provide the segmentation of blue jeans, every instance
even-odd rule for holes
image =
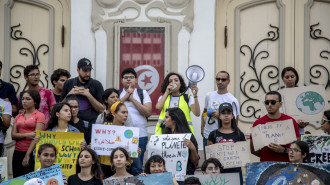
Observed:
[[[136,159],[135,158],[131,166],[131,174],[135,176],[140,174],[144,171],[142,169],[143,163],[144,153],[145,153],[148,140],[148,139],[147,135],[146,137],[140,137],[139,140],[139,147],[141,148],[141,152],[140,156]]]
[[[206,157],[205,148],[207,145],[207,140],[209,140],[203,137],[203,148],[204,156],[204,160],[206,160]]]

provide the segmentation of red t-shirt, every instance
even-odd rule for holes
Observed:
[[[285,162],[289,162],[288,154],[286,153],[279,153],[275,152],[266,146],[262,148],[260,152],[260,161],[274,161]],[[299,128],[297,122],[291,117],[282,113],[280,118],[278,119],[271,119],[266,115],[262,117],[254,122],[253,127],[257,126],[257,125],[269,123],[269,122],[280,121],[291,119],[292,119],[296,135],[296,137],[300,137]],[[290,146],[290,144],[286,144],[288,145],[281,145],[287,148],[291,147]],[[252,137],[250,134],[250,139],[252,139]]]
[[[14,124],[16,124],[17,132],[20,133],[27,133],[34,132],[36,129],[36,125],[37,123],[41,123],[45,124],[45,115],[37,110],[36,110],[32,112],[32,114],[26,119],[26,121],[24,116],[25,112],[21,113],[22,114],[17,115],[14,121]],[[27,151],[30,145],[32,140],[28,138],[24,138],[24,139],[16,141],[15,148],[15,150],[22,151]]]

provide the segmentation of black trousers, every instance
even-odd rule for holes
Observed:
[[[14,178],[21,176],[34,171],[34,167],[35,161],[33,154],[33,152],[30,154],[29,165],[28,167],[24,167],[22,166],[22,162],[25,156],[26,152],[27,151],[20,151],[14,150],[12,163],[13,175]]]

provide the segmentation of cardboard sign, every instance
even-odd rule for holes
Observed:
[[[189,149],[184,144],[184,140],[186,139],[190,139],[191,135],[191,133],[189,134],[170,134],[156,135],[152,135],[149,141],[147,146],[148,154],[148,159],[152,156],[157,154],[163,157],[165,161],[166,165],[166,170],[170,172],[174,175],[177,180],[182,181],[184,180],[184,176],[186,175],[186,169],[188,161],[189,155]]]
[[[29,184],[37,185],[42,184],[42,183],[46,185],[64,185],[63,180],[61,169],[59,164],[58,164],[50,167],[32,172],[27,174],[4,182],[0,184],[3,185],[24,185],[25,183],[31,185]]]
[[[123,178],[116,178],[116,179],[109,177],[111,178],[106,179],[103,181],[104,185],[173,185],[172,174],[169,172],[165,173],[163,173],[151,174],[143,176],[135,176]]]
[[[7,161],[7,157],[0,157],[0,183],[8,180],[8,174]]]
[[[308,161],[310,163],[316,163],[321,164],[326,163],[330,164],[330,136],[328,135],[303,135],[302,137],[301,135],[301,140],[305,142],[309,145],[309,149],[310,151]]]
[[[290,116],[297,120],[299,119],[305,122],[311,122],[311,124],[317,124],[322,118],[324,110],[325,111],[327,103],[327,99],[326,92],[324,86],[320,85],[309,85],[311,86],[306,86],[291,88],[285,88],[278,91],[282,96],[282,101],[283,103],[281,109],[280,107],[280,112]],[[261,96],[260,95],[259,99],[261,110],[262,115],[268,114],[267,113],[264,102],[265,100],[265,94]]]
[[[317,165],[305,163],[293,163],[271,162],[258,162],[254,163],[248,163],[247,166],[246,185],[268,185],[291,184],[320,185],[325,185],[329,184],[330,180],[330,165],[328,164]]]
[[[60,164],[62,170],[64,174],[68,177],[74,174],[76,174],[76,164],[79,152],[81,151],[80,143],[84,141],[84,133],[63,132],[41,131],[37,130],[36,135],[40,137],[40,139],[36,146],[36,151],[38,151],[40,145],[47,143],[53,144],[57,149],[58,154],[56,159],[55,164]],[[39,169],[40,167],[40,162],[37,158],[37,154],[35,157],[35,170]]]
[[[267,146],[271,143],[279,144],[284,145],[292,142],[297,140],[296,136],[292,119],[287,119],[289,120],[270,122],[262,125],[258,125],[254,127],[250,128],[251,132],[255,151],[257,151],[265,146]]]
[[[245,166],[247,162],[250,162],[250,155],[249,142],[245,141],[241,141],[241,142],[232,143],[232,142],[223,143],[219,143],[208,146],[205,147],[206,153],[206,158],[211,158],[211,157],[219,159],[219,160],[224,167],[225,168],[229,168]]]
[[[110,125],[97,124],[93,124],[92,126],[92,130],[91,147],[98,155],[105,155],[110,156],[112,150],[118,147],[122,147],[126,149],[132,158],[137,158],[138,156],[139,131],[139,128],[133,127],[118,126]]]
[[[203,185],[240,185],[240,178],[239,173],[221,173],[223,174],[218,174],[200,175],[190,175],[185,177],[185,179],[191,177],[197,177],[201,183]]]

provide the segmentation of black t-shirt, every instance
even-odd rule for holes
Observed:
[[[60,102],[60,99],[61,95],[56,95],[58,94],[53,93],[57,104],[58,103]]]
[[[71,124],[76,128],[82,133],[84,133],[84,136],[85,140],[87,143],[88,145],[91,141],[91,135],[92,123],[87,122],[88,126],[86,129],[85,124],[86,120],[85,123],[82,119],[78,119],[80,120],[76,123]]]
[[[94,177],[87,181],[83,181],[79,178],[77,174],[73,175],[71,175],[68,179],[68,185],[102,185],[103,183],[99,180]]]
[[[88,82],[84,84],[80,83],[79,79],[77,76],[76,78],[70,79],[66,81],[63,87],[63,88],[60,100],[61,101],[63,100],[74,86],[82,86],[89,90],[91,94],[96,100],[102,104],[103,104],[102,96],[104,92],[104,90],[102,84],[98,81],[91,78]],[[99,113],[93,108],[87,97],[81,95],[77,95],[79,107],[78,117],[83,120],[87,121],[91,123],[94,123]]]
[[[232,142],[242,141],[246,141],[245,137],[243,132],[240,131],[227,134],[228,133],[221,133],[218,129],[213,131],[209,134],[208,140],[215,144],[215,143]]]
[[[1,81],[0,92],[0,98],[4,99],[8,98],[12,105],[13,104],[17,106],[18,105],[18,101],[17,99],[15,90],[13,85],[9,83],[5,82],[1,80],[0,81]]]

